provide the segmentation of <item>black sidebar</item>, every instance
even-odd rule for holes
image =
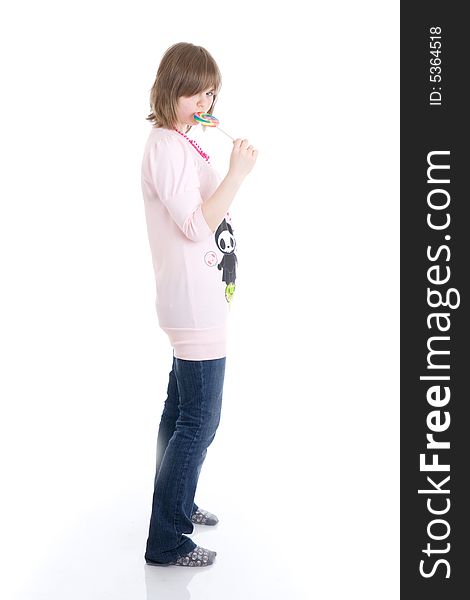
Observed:
[[[470,162],[470,104],[467,97],[470,51],[470,22],[464,17],[465,3],[431,1],[422,2],[401,2],[401,84],[400,91],[401,131],[401,246],[400,257],[401,279],[400,301],[401,389],[401,484],[400,488],[401,542],[401,598],[405,600],[462,600],[470,596],[470,530],[470,398],[468,382],[470,375],[469,281],[470,277],[470,199],[469,184]]]

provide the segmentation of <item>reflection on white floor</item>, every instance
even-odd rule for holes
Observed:
[[[287,598],[297,588],[297,598],[309,598],[292,580],[293,574],[288,563],[294,563],[294,555],[289,556],[282,542],[276,547],[276,535],[282,525],[274,522],[270,528],[264,518],[261,503],[246,493],[230,498],[220,491],[211,495],[211,503],[199,501],[202,507],[207,506],[219,516],[219,523],[215,526],[195,525],[191,537],[197,544],[217,551],[215,563],[209,567],[191,568],[174,566],[160,567],[146,565],[143,557],[147,531],[147,502],[132,495],[118,497],[108,506],[101,506],[99,510],[86,514],[60,539],[56,539],[51,550],[34,573],[30,575],[31,564],[26,566],[25,573],[31,576],[20,598],[52,600],[96,600],[100,599],[127,600],[171,600],[231,598]],[[235,506],[236,499],[241,509]],[[264,515],[271,514],[269,508]]]
[[[308,358],[291,355],[296,364],[276,366],[276,378],[260,378],[255,360],[244,362],[242,376],[229,366],[226,376],[221,423],[201,469],[195,502],[219,517],[217,526],[195,525],[191,538],[198,544],[218,552],[214,564],[203,568],[149,566],[144,559],[152,499],[156,437],[168,372],[166,362],[155,375],[155,384],[134,379],[111,391],[104,385],[74,392],[65,406],[58,401],[47,410],[38,405],[37,419],[24,420],[28,439],[26,451],[19,446],[10,475],[11,505],[3,509],[2,542],[8,546],[2,558],[1,597],[10,600],[339,600],[346,598],[394,600],[398,597],[398,511],[397,462],[393,440],[384,447],[382,427],[364,427],[363,414],[370,415],[370,423],[382,423],[389,414],[387,402],[378,403],[372,394],[360,411],[344,390],[345,380],[327,373],[323,387],[310,380]],[[335,363],[323,348],[324,361]]]

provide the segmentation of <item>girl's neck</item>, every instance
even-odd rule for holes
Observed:
[[[186,134],[188,129],[188,127],[187,125],[183,125],[177,124],[175,127],[178,131],[184,134]]]

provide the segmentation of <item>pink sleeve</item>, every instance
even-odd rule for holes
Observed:
[[[157,141],[150,147],[150,167],[152,180],[159,198],[165,206],[176,224],[187,238],[193,241],[203,241],[214,234],[208,225],[202,213],[202,200],[198,175],[194,163],[184,150],[179,140],[162,139]]]

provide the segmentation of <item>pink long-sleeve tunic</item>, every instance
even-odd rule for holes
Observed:
[[[176,358],[191,360],[204,360],[226,357],[227,328],[230,303],[235,285],[235,240],[229,212],[215,232],[210,229],[202,213],[202,203],[212,195],[220,183],[221,178],[212,165],[204,159],[185,137],[175,130],[152,127],[146,143],[142,163],[141,178],[147,228],[156,284],[156,308],[159,325],[168,336]]]

